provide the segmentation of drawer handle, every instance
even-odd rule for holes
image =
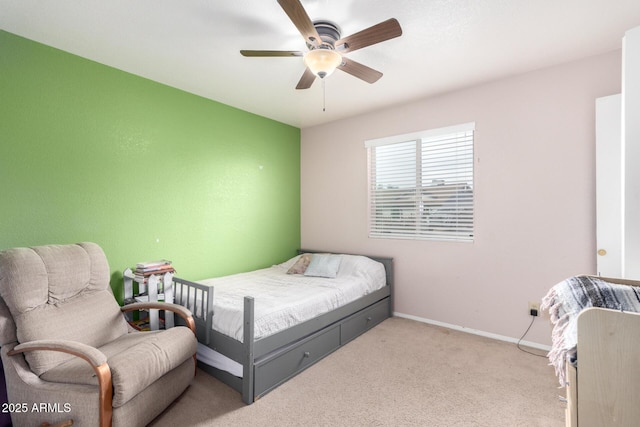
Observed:
[[[307,351],[303,353],[303,357],[308,358],[310,357],[310,352]]]
[[[366,319],[367,323],[368,322],[372,321],[372,317],[370,316],[369,315]]]

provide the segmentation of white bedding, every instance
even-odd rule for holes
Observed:
[[[333,278],[310,277],[298,274],[287,274],[287,270],[296,262],[299,255],[282,264],[250,272],[203,280],[199,283],[214,286],[214,304],[213,329],[239,341],[243,341],[243,313],[245,296],[252,296],[254,300],[255,339],[260,339],[335,309],[385,286],[386,276],[384,265],[365,256],[340,255],[341,261],[337,276]]]
[[[242,378],[243,376],[243,365],[214,350],[202,343],[198,342],[197,349],[197,360],[215,368],[228,372],[237,377]]]

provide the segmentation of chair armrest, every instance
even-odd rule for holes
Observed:
[[[137,310],[153,309],[166,310],[174,312],[182,318],[195,335],[196,331],[195,323],[191,311],[185,307],[174,303],[158,302],[138,302],[136,303],[128,304],[121,307],[121,312],[125,312]]]
[[[91,346],[78,342],[67,340],[36,340],[17,345],[7,354],[12,355],[29,351],[42,350],[56,351],[71,354],[85,360],[94,368],[107,363],[107,357],[99,350]]]
[[[10,357],[19,354],[30,351],[55,351],[67,353],[83,359],[91,365],[97,377],[99,390],[100,427],[106,427],[111,426],[112,418],[112,401],[113,389],[111,373],[106,356],[100,350],[85,344],[68,340],[37,340],[19,344],[7,353]]]

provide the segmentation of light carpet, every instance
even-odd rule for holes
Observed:
[[[272,391],[251,405],[244,405],[239,393],[199,369],[192,384],[180,398],[151,424],[155,427],[176,426],[422,426],[476,426],[507,427],[524,426],[559,427],[564,425],[565,404],[559,401],[560,390],[553,369],[546,358],[532,355],[520,350],[513,344],[401,318],[390,318]],[[542,350],[530,350],[542,354]]]

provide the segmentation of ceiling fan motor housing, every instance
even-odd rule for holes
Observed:
[[[318,34],[321,38],[322,42],[321,46],[326,48],[330,46],[331,49],[335,48],[335,42],[340,39],[341,35],[341,30],[339,26],[333,22],[326,20],[315,20],[313,24]],[[310,49],[314,46],[307,45]]]

